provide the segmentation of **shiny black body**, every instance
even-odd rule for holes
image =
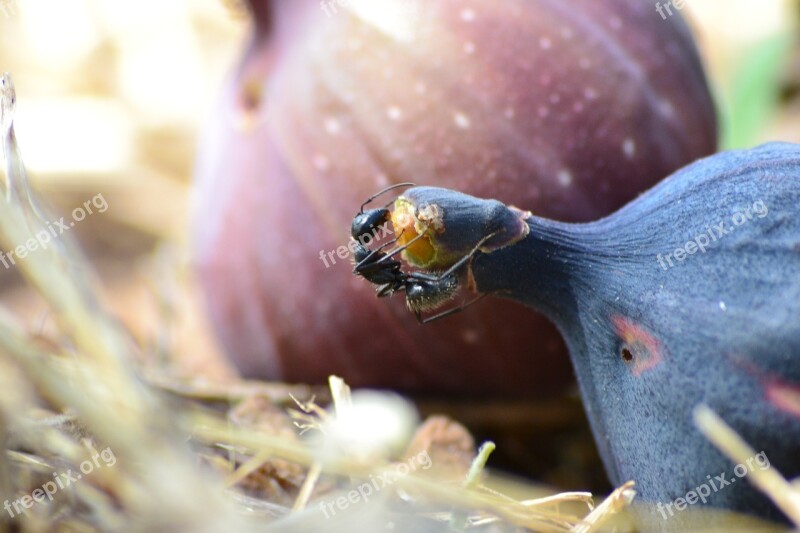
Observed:
[[[377,286],[377,297],[386,297],[401,291],[406,291],[406,305],[420,323],[426,323],[459,312],[476,300],[425,319],[421,318],[423,312],[435,310],[454,297],[459,288],[458,271],[477,253],[479,246],[492,236],[484,238],[481,243],[445,272],[440,274],[417,272],[403,272],[401,262],[391,258],[425,235],[424,231],[407,244],[399,247],[388,253],[383,250],[396,242],[396,238],[374,249],[369,249],[364,243],[368,236],[374,236],[379,228],[390,220],[391,213],[388,207],[373,209],[365,212],[363,208],[376,197],[393,188],[414,185],[409,183],[404,183],[387,188],[368,199],[354,218],[351,227],[351,236],[354,240],[354,265],[353,273],[362,277]]]
[[[377,297],[385,297],[390,296],[397,292],[406,291],[406,305],[421,324],[442,317],[437,315],[428,319],[422,319],[422,312],[436,309],[453,297],[458,289],[458,278],[454,272],[447,272],[440,276],[421,272],[403,272],[401,268],[402,264],[380,249],[371,250],[357,241],[355,245],[354,258],[356,262],[354,273],[363,277],[371,283],[378,285],[377,292]]]
[[[391,190],[404,187],[409,187],[415,184],[407,182],[390,186],[369,197],[361,206],[359,212],[353,219],[351,226],[351,237],[363,245],[367,238],[374,239],[379,229],[384,225],[389,222],[391,214],[389,207],[392,202],[381,208],[377,208],[364,211],[364,208],[377,197]]]

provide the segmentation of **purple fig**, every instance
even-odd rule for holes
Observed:
[[[776,508],[743,478],[752,469],[774,467],[790,479],[800,475],[800,208],[800,145],[775,143],[751,150],[717,154],[684,168],[606,218],[586,224],[558,222],[534,216],[526,218],[530,231],[524,239],[498,250],[478,252],[464,268],[478,292],[512,299],[544,313],[556,324],[566,340],[596,441],[611,481],[616,485],[634,479],[639,500],[648,503],[636,511],[645,531],[688,530],[687,494],[694,492],[694,503],[749,512],[773,519],[781,517]],[[401,207],[441,211],[441,232],[431,235],[434,244],[465,255],[485,236],[487,229],[517,212],[499,213],[496,200],[484,200],[447,189],[420,186],[404,192]],[[693,410],[702,403],[714,410],[760,452],[745,466],[736,466],[715,449],[693,425]],[[699,486],[705,494],[698,503]]]
[[[398,302],[387,306],[376,300],[370,288],[352,277],[348,250],[340,248],[357,206],[373,192],[391,183],[406,181],[451,187],[523,206],[540,215],[571,221],[590,220],[606,214],[679,167],[715,150],[715,113],[691,36],[678,16],[664,22],[649,3],[632,0],[520,0],[471,2],[407,0],[403,13],[388,12],[378,0],[351,0],[349,9],[335,2],[327,15],[318,2],[302,0],[252,1],[256,25],[253,39],[210,124],[199,158],[194,234],[196,263],[215,327],[229,356],[246,376],[323,383],[331,372],[345,377],[353,386],[380,386],[465,394],[543,395],[561,389],[571,376],[558,334],[543,318],[528,310],[490,303],[478,311],[419,329]]]

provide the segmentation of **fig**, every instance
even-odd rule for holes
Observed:
[[[466,264],[461,277],[469,278],[477,292],[511,299],[544,313],[559,328],[569,349],[588,417],[610,480],[617,485],[633,479],[640,499],[652,505],[639,507],[637,515],[647,531],[685,528],[689,513],[682,515],[692,492],[695,504],[736,510],[779,519],[778,511],[743,478],[752,469],[774,467],[790,479],[800,474],[800,214],[800,144],[774,143],[750,150],[720,153],[685,167],[608,217],[589,223],[565,223],[525,214],[530,230],[524,238],[500,249],[480,251]],[[499,213],[496,200],[485,200],[448,189],[421,187],[406,190],[396,205],[415,212],[436,209],[441,215],[441,232],[430,235],[433,244],[464,255],[486,236],[486,228],[505,224],[520,211]],[[744,467],[735,466],[710,444],[693,425],[692,411],[702,403],[710,407],[761,452]],[[722,474],[727,483],[710,484]],[[698,489],[705,493],[698,503]]]
[[[349,222],[364,199],[385,186],[405,181],[449,187],[518,204],[541,215],[568,221],[586,221],[607,214],[676,169],[715,150],[715,114],[692,38],[678,15],[664,22],[648,3],[637,0],[581,0],[565,5],[562,0],[454,1],[403,0],[401,11],[394,0],[323,3],[305,0],[252,1],[255,26],[252,39],[231,83],[227,86],[199,149],[193,228],[194,259],[214,327],[230,358],[247,377],[324,383],[330,373],[342,376],[352,385],[469,395],[546,395],[562,389],[572,376],[560,337],[545,319],[526,309],[483,302],[478,311],[419,328],[398,301],[382,306],[368,285],[353,278],[346,243]]]

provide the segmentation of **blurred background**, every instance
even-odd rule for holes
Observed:
[[[145,363],[180,376],[199,376],[221,383],[232,379],[235,373],[222,357],[205,318],[189,264],[188,242],[192,177],[198,137],[227,76],[236,65],[249,36],[250,22],[246,9],[234,0],[187,0],[120,2],[93,0],[0,0],[0,70],[13,73],[17,92],[16,132],[34,186],[55,209],[65,213],[101,193],[110,207],[78,224],[74,230],[103,280],[106,301],[141,345]],[[687,0],[682,13],[694,30],[716,97],[722,123],[722,148],[749,147],[768,140],[800,141],[800,0]],[[44,303],[24,285],[15,269],[0,269],[0,300],[34,331],[54,331]]]
[[[75,230],[106,283],[108,301],[138,338],[156,357],[173,352],[178,358],[176,372],[203,372],[221,380],[233,374],[218,354],[191,285],[187,249],[190,189],[198,134],[228,73],[234,68],[248,37],[250,23],[246,9],[235,0],[141,0],[134,3],[93,0],[0,0],[0,69],[13,73],[19,100],[16,122],[18,137],[34,186],[57,208],[65,212],[102,192],[110,208],[82,222]],[[682,11],[695,32],[716,96],[723,124],[722,147],[729,148],[750,146],[772,139],[800,142],[800,0],[689,0]],[[14,269],[0,269],[0,299],[36,328],[48,328],[45,306],[24,288]]]
[[[74,230],[105,282],[107,301],[144,346],[143,353],[159,356],[168,353],[189,354],[180,366],[188,372],[203,371],[221,378],[230,375],[197,313],[200,308],[190,293],[176,293],[186,286],[188,207],[197,135],[227,74],[241,52],[250,26],[246,11],[233,2],[206,0],[145,1],[126,3],[86,0],[0,0],[0,69],[13,74],[19,101],[15,122],[20,146],[34,187],[62,214],[101,193],[110,206],[105,213],[87,217]],[[27,321],[34,331],[51,328],[44,306],[23,284],[14,269],[1,269],[0,278],[1,300]]]

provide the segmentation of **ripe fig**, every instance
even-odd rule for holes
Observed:
[[[478,292],[509,298],[544,313],[557,325],[568,345],[590,422],[609,477],[615,485],[633,479],[640,499],[651,504],[637,509],[645,530],[687,530],[686,495],[705,485],[709,490],[698,504],[732,509],[778,519],[779,512],[742,477],[755,468],[774,467],[790,479],[800,474],[800,209],[800,145],[773,143],[755,149],[717,154],[682,169],[608,217],[586,224],[563,223],[529,215],[529,235],[509,246],[475,255],[468,272]],[[442,215],[442,232],[434,235],[434,244],[467,253],[482,238],[498,212],[496,203],[442,188],[422,187],[404,191],[402,205],[425,209],[435,206]],[[749,464],[736,468],[701,435],[691,422],[694,408],[706,403],[761,452]],[[726,481],[711,485],[722,474]]]
[[[468,394],[543,395],[561,389],[571,376],[558,333],[543,318],[523,308],[512,309],[491,301],[478,311],[420,329],[398,301],[384,306],[366,285],[353,278],[347,250],[340,248],[357,207],[370,195],[388,184],[405,181],[450,187],[516,204],[545,216],[572,221],[591,220],[610,212],[677,168],[714,151],[716,134],[713,106],[690,34],[678,15],[664,21],[649,3],[633,0],[525,0],[457,2],[453,0],[349,0],[348,4],[299,0],[252,1],[256,24],[252,42],[224,95],[199,153],[194,227],[195,259],[214,325],[228,354],[245,376],[322,383],[333,372],[354,385]]]

